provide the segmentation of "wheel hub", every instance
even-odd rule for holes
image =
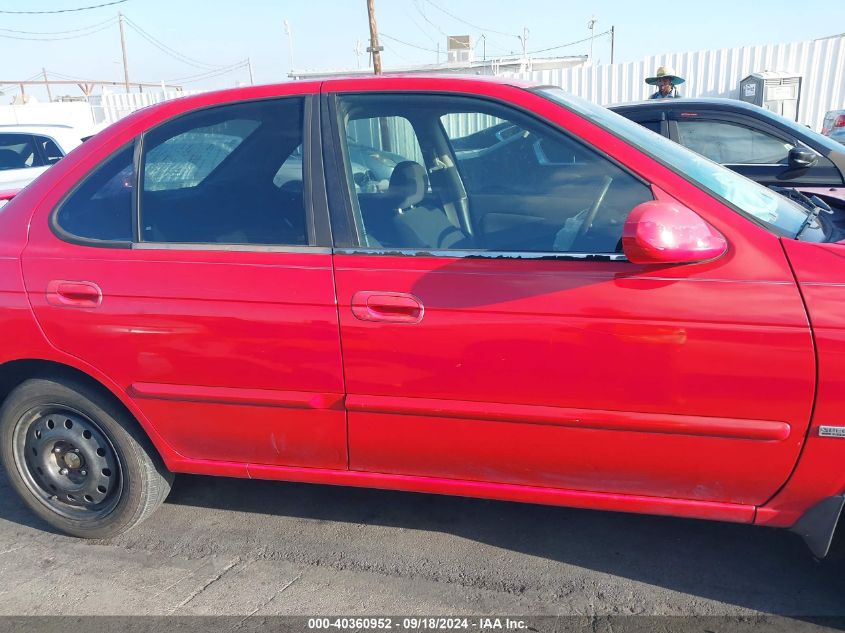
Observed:
[[[73,469],[80,469],[83,463],[83,461],[78,452],[72,452],[64,453],[62,459],[67,467]],[[73,450],[78,451],[78,448]]]
[[[73,516],[107,513],[115,506],[121,486],[119,462],[111,444],[97,425],[91,420],[76,412],[52,409],[38,411],[29,419],[21,447],[18,443],[19,456],[18,463],[25,465],[27,483],[47,505],[61,514]]]

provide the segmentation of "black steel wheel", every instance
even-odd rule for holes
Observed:
[[[169,491],[172,478],[148,440],[126,411],[101,391],[73,379],[28,379],[11,392],[0,409],[0,454],[11,484],[33,511],[55,527],[76,536],[102,538],[121,533],[147,517],[164,499]]]

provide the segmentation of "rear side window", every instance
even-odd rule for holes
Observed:
[[[33,136],[28,134],[5,134],[0,134],[0,171],[43,166],[44,164],[36,150],[35,142]]]
[[[140,241],[159,243],[308,245],[303,194],[303,100],[298,97],[220,106],[187,114],[161,125],[144,136],[139,205]]]
[[[55,221],[60,231],[73,237],[88,240],[100,240],[130,242],[132,238],[133,150],[134,146],[130,145],[113,156],[88,176],[77,189],[75,189],[59,208]]]

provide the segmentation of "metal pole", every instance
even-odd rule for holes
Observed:
[[[374,74],[378,75],[382,74],[382,67],[380,53],[383,49],[379,44],[377,27],[374,4],[374,0],[367,0],[367,4],[369,23],[370,37],[371,41],[368,50],[372,55],[374,70]]]
[[[128,71],[128,65],[126,51],[124,28],[124,17],[122,13],[119,13],[119,26],[121,42],[122,56],[124,75],[124,83],[127,94],[130,92],[129,76]]]
[[[614,63],[614,59],[615,37],[615,28],[613,25],[611,28],[611,56],[610,63],[612,64]]]
[[[249,74],[250,84],[250,85],[254,85],[253,70],[252,71],[251,59],[247,57],[247,65]]]
[[[48,96],[48,100],[52,103],[52,98],[49,81],[48,80],[46,69],[42,66],[42,71]]]

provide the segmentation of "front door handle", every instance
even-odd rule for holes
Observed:
[[[92,282],[82,281],[53,280],[48,283],[46,296],[48,304],[59,307],[98,307],[102,301],[102,292],[98,285]]]
[[[413,324],[421,322],[424,315],[424,307],[419,298],[407,293],[386,292],[380,291],[359,291],[352,296],[351,307],[354,316],[360,320]]]

